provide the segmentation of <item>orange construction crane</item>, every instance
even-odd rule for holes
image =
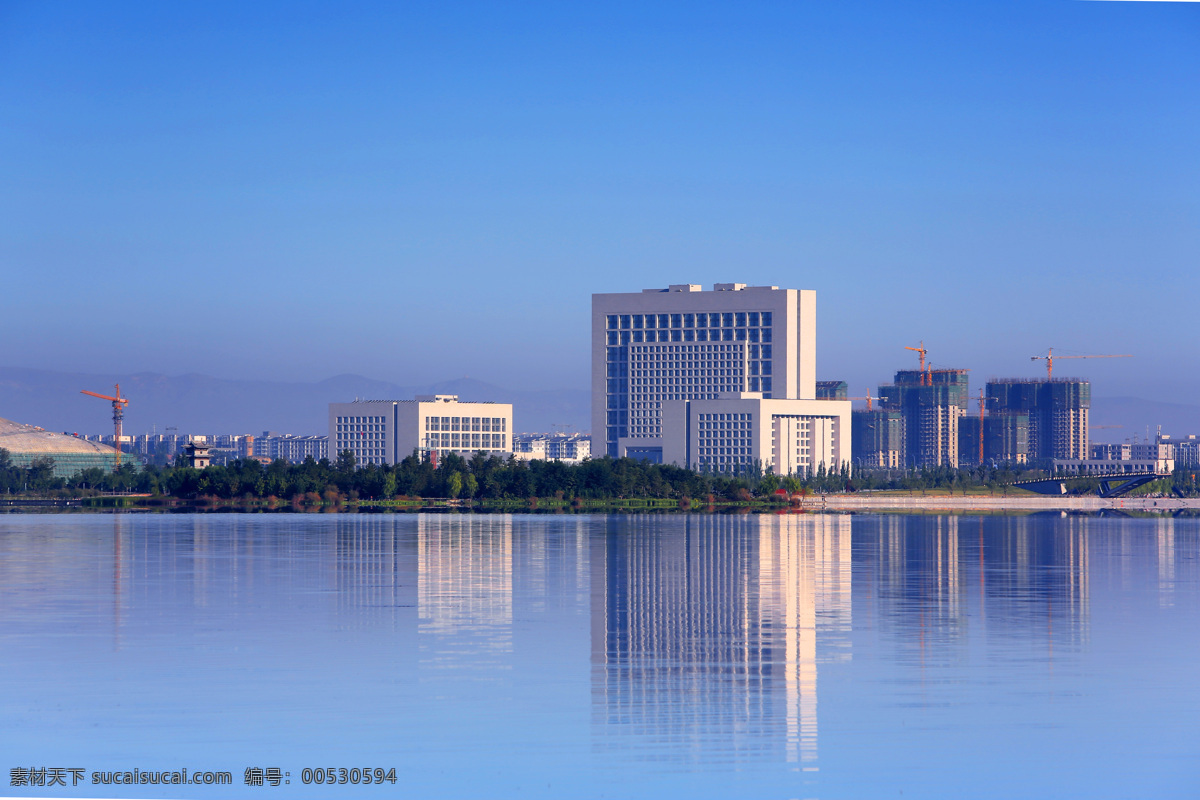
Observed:
[[[843,399],[854,401],[855,400],[866,400],[866,411],[872,411],[872,403],[873,399],[868,388],[866,395],[864,396],[847,397]]]
[[[868,388],[866,396],[851,396],[831,398],[826,398],[832,400],[848,400],[852,401],[861,400],[866,400],[866,411],[872,411],[872,400],[878,398],[872,398],[872,397]]]
[[[921,385],[931,385],[931,378],[926,369],[926,360],[927,350],[921,341],[918,347],[905,346],[904,349],[914,351],[919,354],[920,362],[920,381]]]
[[[1132,357],[1132,355],[1126,354],[1119,354],[1115,355],[1107,354],[1101,355],[1061,355],[1056,358],[1061,359],[1106,358],[1115,358]],[[1051,381],[1053,364],[1055,358],[1053,355],[1053,349],[1049,347],[1048,352],[1045,356],[1040,355],[1031,357],[1031,360],[1047,360],[1047,379]]]
[[[114,442],[116,453],[114,454],[115,462],[114,469],[119,468],[121,457],[121,450],[122,428],[124,407],[128,405],[129,399],[121,397],[119,384],[115,384],[115,396],[109,396],[85,390],[80,390],[83,394],[111,401],[113,408],[113,417],[115,437]]]

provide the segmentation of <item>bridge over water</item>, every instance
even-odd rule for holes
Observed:
[[[1099,481],[1098,495],[1107,498],[1121,496],[1136,488],[1170,475],[1153,472],[1121,472],[1119,473],[1091,473],[1079,475],[1059,476],[1037,480],[1016,482],[1010,485],[1046,495],[1065,495],[1069,484],[1090,481]]]

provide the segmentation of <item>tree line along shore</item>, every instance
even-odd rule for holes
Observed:
[[[1010,487],[1014,482],[1049,477],[1049,472],[1008,467],[930,468],[884,471],[819,470],[807,477],[781,476],[755,471],[739,476],[716,475],[626,458],[593,458],[578,464],[538,460],[528,461],[478,453],[467,460],[453,453],[444,455],[436,465],[414,453],[395,465],[357,465],[348,451],[333,461],[309,459],[298,465],[279,460],[266,465],[252,458],[195,470],[182,464],[164,466],[124,464],[115,473],[92,467],[69,478],[55,477],[52,459],[38,459],[26,467],[13,464],[7,452],[0,448],[0,494],[46,497],[83,497],[115,493],[134,493],[188,500],[274,500],[296,502],[386,501],[412,499],[447,499],[459,501],[494,501],[542,498],[593,500],[629,499],[735,501],[787,498],[796,494],[877,491],[991,493],[1021,490]],[[1196,469],[1183,469],[1141,488],[1137,494],[1188,497],[1200,496]],[[1071,494],[1094,494],[1098,481],[1076,480],[1068,487]]]

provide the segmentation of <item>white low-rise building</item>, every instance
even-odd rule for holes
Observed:
[[[519,434],[514,437],[513,446],[513,456],[523,460],[553,460],[571,463],[580,463],[591,455],[591,438],[583,434]]]
[[[512,452],[512,404],[484,402],[459,402],[457,394],[417,396],[413,401],[359,401],[329,404],[329,425],[330,459],[336,459],[343,451],[350,451],[358,464],[394,464],[413,453],[457,453],[468,458],[477,452],[504,455]]]
[[[714,399],[664,401],[662,411],[663,436],[644,446],[662,446],[662,461],[708,473],[740,474],[759,469],[781,475],[810,476],[823,465],[827,471],[839,470],[850,461],[851,402],[847,400],[783,399],[764,398],[760,392],[723,393]],[[637,451],[638,443],[635,439],[625,443],[631,453]]]
[[[1051,463],[1055,471],[1074,475],[1097,474],[1152,473],[1163,475],[1173,473],[1175,466],[1175,445],[1160,443],[1125,443],[1121,444],[1092,444],[1090,459],[1056,459]]]

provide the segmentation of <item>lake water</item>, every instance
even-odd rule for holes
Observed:
[[[712,515],[581,516],[212,514],[10,515],[0,516],[0,795],[57,797],[768,798],[1159,798],[1200,796],[1200,524],[1195,518]],[[232,786],[92,785],[93,772],[229,771]],[[395,769],[395,784],[307,786],[326,768]],[[83,769],[78,786],[12,786],[17,769]],[[280,786],[246,786],[247,769],[278,769]]]

